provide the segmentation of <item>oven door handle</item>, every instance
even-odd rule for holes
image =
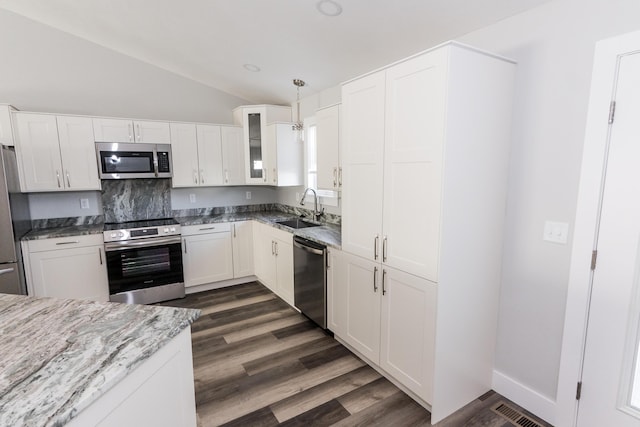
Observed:
[[[107,252],[129,249],[139,247],[151,247],[164,245],[169,244],[181,243],[181,236],[176,236],[172,237],[158,239],[151,239],[135,241],[113,242],[104,243],[105,252]]]

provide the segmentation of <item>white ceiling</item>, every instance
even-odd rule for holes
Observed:
[[[318,13],[318,0],[0,0],[0,7],[199,82],[256,103],[286,103],[295,100],[294,78],[304,79],[308,85],[300,91],[304,97],[336,85],[343,81],[461,35],[537,6],[551,0],[336,0],[343,8],[342,14],[333,18]],[[242,64],[256,64],[261,72],[248,72]]]

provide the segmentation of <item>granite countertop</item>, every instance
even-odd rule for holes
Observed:
[[[260,212],[224,213],[225,214],[204,215],[184,217],[176,217],[175,219],[183,226],[251,220],[255,220],[262,223],[290,232],[294,235],[302,237],[337,249],[341,249],[341,227],[335,224],[325,223],[317,227],[312,227],[299,229],[295,229],[276,223],[278,221],[293,219],[298,217],[291,214],[278,211],[262,211]]]
[[[199,317],[201,311],[179,308],[68,300],[0,294],[0,406],[0,426],[52,426],[63,425],[92,403]]]
[[[21,240],[25,241],[30,240],[35,240],[65,237],[85,235],[103,234],[104,224],[84,224],[82,225],[73,225],[57,226],[46,228],[33,229],[24,235]]]
[[[298,229],[294,229],[275,223],[279,221],[293,219],[298,217],[290,213],[274,210],[267,211],[223,213],[219,214],[207,214],[192,216],[178,216],[174,218],[183,226],[240,221],[253,220],[284,230],[308,239],[341,250],[341,226],[334,224],[320,222],[321,226]],[[75,225],[71,224],[53,225],[42,228],[36,228],[27,233],[21,240],[34,240],[96,234],[101,234],[103,230],[103,223]]]

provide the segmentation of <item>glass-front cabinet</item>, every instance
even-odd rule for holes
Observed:
[[[268,123],[277,122],[291,122],[291,107],[287,106],[263,105],[252,105],[250,106],[240,106],[233,110],[234,123],[243,126],[244,132],[245,162],[245,167],[246,183],[256,185],[273,185],[268,179],[267,172],[270,166],[268,165],[276,159],[269,159],[267,153],[266,139],[265,136]]]

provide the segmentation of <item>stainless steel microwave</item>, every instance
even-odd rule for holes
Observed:
[[[143,178],[171,178],[172,172],[171,145],[167,144],[125,143],[96,143],[96,151],[99,168],[100,179],[120,179]]]

